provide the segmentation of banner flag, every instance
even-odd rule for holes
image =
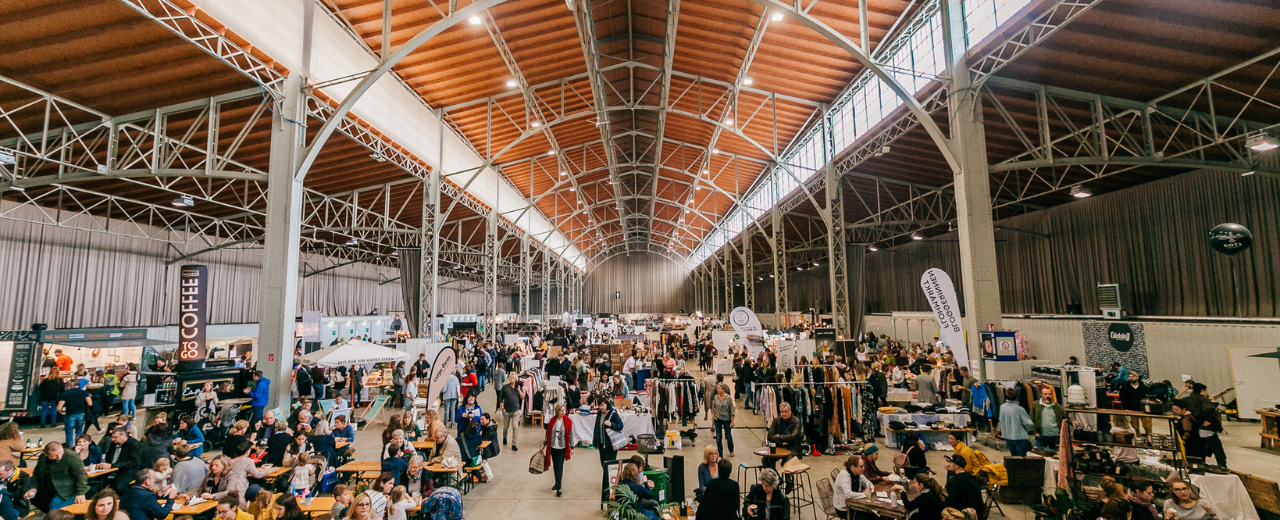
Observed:
[[[923,274],[920,284],[939,325],[940,339],[950,348],[958,366],[968,366],[968,354],[964,339],[964,334],[961,318],[961,314],[953,282],[945,272],[937,268],[930,268]]]

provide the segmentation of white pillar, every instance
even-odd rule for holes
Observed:
[[[298,285],[301,215],[303,203],[303,184],[295,175],[302,149],[303,128],[297,121],[304,121],[302,78],[292,73],[286,80],[284,88],[285,96],[272,119],[264,245],[264,254],[260,300],[260,327],[256,361],[258,368],[271,383],[271,394],[266,409],[289,405],[291,401],[291,384]]]
[[[981,100],[977,92],[971,91],[969,68],[964,56],[965,48],[962,0],[947,0],[943,3],[944,25],[948,33],[946,40],[951,83],[948,89],[948,112],[952,151],[960,165],[960,173],[955,176],[955,193],[960,249],[962,287],[965,315],[963,322],[969,345],[977,345],[978,333],[992,324],[997,330],[1002,329],[1002,321],[990,189]],[[969,348],[969,360],[980,359],[976,348]]]

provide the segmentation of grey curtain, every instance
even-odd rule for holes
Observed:
[[[849,330],[855,333],[863,330],[863,320],[865,313],[865,305],[866,286],[861,281],[866,279],[865,270],[866,249],[860,246],[846,246],[846,274],[848,282],[849,316]]]
[[[682,309],[689,313],[693,311],[693,296],[690,272],[674,262],[658,254],[646,253],[632,253],[614,257],[597,266],[587,274],[584,284],[584,311],[603,313],[677,312]],[[615,300],[615,292],[620,294],[620,298]]]
[[[1086,314],[1097,314],[1096,283],[1124,283],[1130,291],[1135,315],[1280,317],[1280,270],[1280,179],[1264,174],[1242,177],[1238,174],[1207,170],[1188,173],[1001,221],[996,236],[1002,310],[1006,313],[1066,314],[1068,304],[1080,304]],[[960,285],[958,237],[953,233],[867,255],[867,309],[872,312],[929,310],[918,286],[918,279],[926,268],[941,267]],[[1253,232],[1253,248],[1231,257],[1210,250],[1206,237],[1211,228],[1226,221],[1242,224]],[[963,301],[963,287],[956,287]]]
[[[405,315],[411,337],[420,337],[419,330],[422,319],[420,307],[420,285],[419,281],[422,257],[420,248],[398,248],[397,255],[400,273],[401,291]]]
[[[33,323],[45,323],[52,328],[163,326],[177,322],[178,271],[182,264],[208,265],[210,274],[209,324],[258,322],[262,261],[261,251],[228,249],[205,253],[186,261],[167,266],[166,260],[207,248],[201,241],[149,227],[83,215],[69,215],[0,200],[0,272],[5,273],[4,297],[0,297],[0,330],[25,330]],[[299,280],[297,311],[320,311],[329,316],[364,315],[377,308],[384,312],[400,309],[399,284],[379,282],[395,277],[394,270],[363,264],[352,264]],[[329,265],[323,258],[303,254],[301,271],[313,270]],[[108,227],[116,234],[82,230]],[[52,225],[55,215],[62,225]]]

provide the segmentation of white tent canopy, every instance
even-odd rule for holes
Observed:
[[[352,339],[336,345],[302,356],[299,362],[309,365],[318,365],[322,367],[334,367],[387,362],[394,362],[408,359],[410,354],[357,339]]]

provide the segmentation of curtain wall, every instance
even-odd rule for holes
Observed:
[[[634,313],[657,312],[675,313],[681,310],[692,313],[692,282],[689,271],[672,261],[660,255],[651,253],[633,253],[614,257],[597,266],[587,274],[584,285],[584,311],[595,313]],[[620,293],[620,297],[615,300],[615,293]]]
[[[996,235],[1002,311],[1010,314],[1066,314],[1068,304],[1080,304],[1087,315],[1099,313],[1095,286],[1100,283],[1126,283],[1132,302],[1132,315],[1280,317],[1280,312],[1280,187],[1280,179],[1264,174],[1248,176],[1214,171],[1197,171],[1007,219],[999,224]],[[953,233],[867,255],[867,307],[870,312],[923,311],[929,310],[917,283],[921,274],[930,267],[941,267],[960,285],[958,237]],[[1242,224],[1253,232],[1253,248],[1232,257],[1210,250],[1206,237],[1212,226],[1229,222]]]
[[[25,330],[33,323],[46,323],[51,328],[160,326],[174,323],[177,317],[176,292],[180,265],[196,263],[210,267],[209,323],[256,323],[259,319],[259,298],[262,257],[260,251],[218,250],[169,266],[166,261],[207,247],[203,244],[177,245],[179,238],[151,228],[81,215],[64,219],[68,228],[9,219],[0,220],[0,272],[5,273],[5,297],[0,298],[0,330]],[[397,270],[362,264],[352,264],[299,280],[297,311],[320,311],[329,316],[362,315],[377,309],[383,313],[404,309],[399,280]],[[440,306],[447,313],[478,313],[483,311],[483,293],[468,282],[441,282]],[[0,201],[0,213],[15,219],[45,220],[36,209]],[[322,258],[303,255],[303,273],[328,266]],[[138,236],[126,236],[74,229],[96,225],[134,234]],[[498,301],[500,312],[512,312],[514,305],[504,293]]]

